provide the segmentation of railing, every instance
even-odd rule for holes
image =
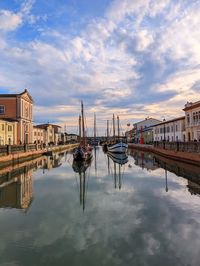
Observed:
[[[45,148],[52,147],[57,147],[55,146],[45,146],[45,147],[41,144],[25,144],[23,145],[0,145],[0,156],[8,155],[11,154],[15,154],[24,152],[28,152],[41,150],[45,150]],[[62,144],[65,145],[67,144]],[[58,145],[61,146],[63,145]]]
[[[161,148],[168,150],[179,151],[185,152],[189,152],[200,153],[200,142],[172,142],[164,141],[160,142],[156,141],[158,142],[154,142],[154,147]]]

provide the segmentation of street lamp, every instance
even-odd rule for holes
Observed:
[[[163,147],[165,150],[165,140],[166,142],[165,133],[165,121],[166,121],[164,117],[163,122],[164,122],[163,126],[164,124],[163,132],[164,134]]]

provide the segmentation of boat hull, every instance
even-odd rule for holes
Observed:
[[[116,143],[112,145],[108,145],[107,148],[108,151],[114,153],[126,153],[128,148],[128,145],[126,143],[120,142],[118,143]]]
[[[83,148],[78,148],[74,150],[73,156],[74,160],[79,161],[90,160],[92,157],[92,151],[91,149],[87,149],[87,150]]]

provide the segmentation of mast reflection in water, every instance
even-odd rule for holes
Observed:
[[[85,208],[87,191],[86,190],[86,177],[88,166],[89,168],[91,164],[91,160],[83,161],[81,161],[73,160],[73,164],[72,167],[75,173],[78,173],[79,177],[79,187],[80,203],[81,207],[82,206],[84,212]]]
[[[118,188],[121,189],[122,183],[121,179],[122,179],[123,172],[122,171],[122,166],[126,164],[128,161],[128,156],[124,153],[113,153],[107,152],[108,166],[108,172],[110,175],[111,169],[110,161],[114,162],[113,163],[113,167],[114,187],[117,188],[117,184],[118,184]]]

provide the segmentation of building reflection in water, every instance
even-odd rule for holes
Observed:
[[[33,199],[33,179],[32,181],[33,171],[39,169],[43,169],[43,171],[46,169],[50,169],[58,167],[61,165],[61,159],[64,155],[64,153],[60,154],[56,154],[51,157],[41,157],[28,162],[15,165],[10,169],[9,167],[0,170],[0,208],[12,208],[21,209],[27,211]]]
[[[20,209],[27,210],[31,203],[33,198],[33,190],[32,179],[33,169],[34,168],[29,165],[27,165],[13,171],[0,175],[0,208],[15,208]]]
[[[165,186],[165,190],[167,193],[169,189],[168,182],[168,178],[167,176],[168,172],[172,172],[178,176],[185,178],[188,182],[187,186],[188,190],[191,194],[192,195],[200,195],[200,167],[196,165],[193,165],[176,161],[163,157],[159,155],[141,151],[131,150],[130,152],[129,150],[129,155],[133,157],[135,161],[135,165],[140,166],[142,169],[153,170],[160,168],[164,169]]]
[[[107,152],[108,168],[108,174],[112,173],[113,175],[114,180],[114,184],[115,190],[116,188],[121,189],[122,185],[123,167],[128,161],[128,156],[125,154],[120,154]],[[113,168],[112,169],[111,162],[113,166]]]

